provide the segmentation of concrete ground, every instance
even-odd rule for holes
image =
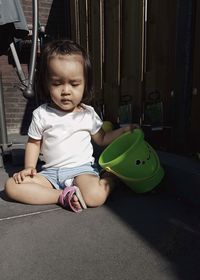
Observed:
[[[64,210],[57,205],[37,206],[26,205],[9,201],[5,195],[3,189],[4,184],[9,175],[22,167],[16,164],[16,159],[8,156],[4,163],[4,168],[0,168],[0,247],[1,251],[0,260],[0,280],[58,280],[63,279],[90,280],[173,280],[177,279],[184,280],[200,280],[200,214],[198,205],[184,198],[185,196],[177,195],[177,188],[178,182],[174,179],[174,188],[170,175],[170,169],[162,182],[154,191],[144,194],[136,194],[130,189],[122,184],[119,188],[115,190],[103,207],[88,209],[79,214]],[[13,155],[21,157],[17,148]],[[167,159],[164,164],[167,168]]]

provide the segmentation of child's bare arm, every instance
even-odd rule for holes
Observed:
[[[25,161],[24,165],[25,169],[28,168],[36,168],[37,163],[40,151],[41,145],[41,140],[36,140],[32,138],[29,137],[29,138],[26,145],[25,154]]]
[[[28,176],[32,176],[36,175],[37,171],[36,172],[36,167],[40,151],[41,144],[41,140],[36,140],[29,137],[28,141],[27,142],[25,152],[25,156],[24,169],[13,175],[13,177],[16,183],[21,183],[27,175]]]
[[[139,128],[139,125],[137,124],[131,124],[124,127],[107,132],[103,132],[105,131],[102,129],[101,129],[94,135],[92,135],[92,138],[95,143],[101,146],[105,146],[110,144],[110,143],[121,135],[126,132],[131,131],[135,128]]]

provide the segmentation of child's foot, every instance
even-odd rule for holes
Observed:
[[[71,187],[66,187],[62,192],[59,197],[58,202],[63,208],[69,209],[69,208],[75,212],[80,212],[83,210],[81,209],[86,209],[87,207],[84,201],[80,191],[77,186],[69,186]]]
[[[82,210],[81,204],[80,203],[76,195],[74,194],[72,197],[71,202],[72,206],[76,209],[77,209],[78,212]]]

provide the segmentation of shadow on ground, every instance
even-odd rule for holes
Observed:
[[[174,196],[166,190],[163,182],[156,190],[146,194],[135,194],[126,187],[122,188],[114,193],[108,201],[107,205],[111,210],[116,215],[144,240],[147,246],[152,249],[157,251],[160,255],[170,263],[172,268],[178,279],[200,279],[200,225],[200,217],[199,208],[198,208],[179,198]]]
[[[98,209],[89,209],[79,216],[75,216],[71,213],[60,212],[60,219],[64,219],[65,223],[70,222],[71,228],[69,233],[65,233],[72,244],[77,244],[76,234],[79,238],[79,244],[82,239],[90,246],[90,251],[82,244],[77,251],[82,257],[85,253],[88,259],[85,261],[83,271],[87,270],[86,274],[78,279],[147,279],[160,280],[167,279],[196,280],[200,279],[200,268],[199,264],[200,256],[200,216],[198,209],[168,192],[165,179],[160,186],[150,193],[144,194],[136,194],[123,184],[115,190],[107,201],[106,204]],[[3,201],[9,203],[10,212],[15,213],[28,212],[39,208],[10,202],[7,198],[2,190],[0,196]],[[11,176],[15,171],[19,170],[21,166],[11,164],[9,157],[5,162],[5,172]],[[44,224],[48,219],[53,220],[56,226],[61,226],[59,222],[59,218],[49,214],[42,223]],[[123,262],[122,268],[128,267],[127,273],[121,270],[121,273],[117,270],[115,262]],[[93,267],[92,277],[85,277],[92,263]],[[103,259],[101,264],[100,259],[101,250],[105,250],[103,254],[107,255],[107,260]],[[106,268],[107,274],[104,275],[105,271],[99,272],[100,267],[104,269],[109,262],[110,266]],[[65,238],[61,232],[65,232],[63,227],[58,235],[65,241]],[[66,265],[72,265],[70,256],[66,261]],[[88,232],[84,236],[80,234],[82,230]],[[93,251],[96,245],[99,249],[99,252]],[[95,259],[99,261],[95,265],[91,260]],[[102,273],[105,277],[100,278],[98,273]],[[47,206],[38,209],[50,209]],[[94,271],[98,272],[94,278]],[[41,266],[40,271],[45,269]],[[84,227],[88,225],[87,231]],[[22,230],[16,228],[17,232]],[[41,216],[38,222],[42,221]],[[52,265],[52,258],[49,263]],[[81,259],[79,264],[82,267]],[[115,255],[120,253],[125,255]],[[59,252],[55,254],[60,256]]]

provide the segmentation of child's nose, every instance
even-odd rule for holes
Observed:
[[[71,94],[71,88],[69,84],[67,84],[63,86],[62,90],[62,94]]]

